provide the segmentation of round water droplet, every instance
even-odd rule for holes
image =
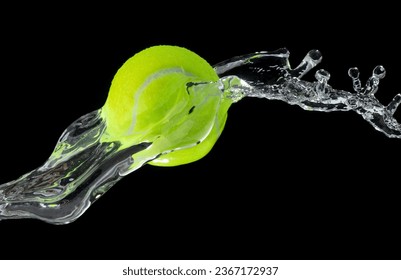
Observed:
[[[311,49],[308,53],[308,55],[312,60],[316,61],[320,61],[322,59],[322,55],[320,51],[316,49],[312,50]]]
[[[354,68],[351,68],[348,70],[348,74],[351,78],[355,79],[359,78],[360,73],[357,67],[352,67]]]
[[[320,82],[327,82],[330,78],[330,73],[327,71],[323,69],[319,69],[315,74],[315,78]]]
[[[385,77],[386,72],[385,68],[381,65],[379,65],[375,67],[373,71],[373,76],[379,79],[381,79]]]

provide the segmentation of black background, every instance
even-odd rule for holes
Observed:
[[[6,259],[399,259],[401,231],[397,228],[400,215],[398,194],[400,175],[401,140],[388,138],[375,130],[354,112],[336,112],[330,113],[308,112],[281,102],[248,98],[231,107],[225,130],[213,149],[206,157],[195,163],[173,168],[144,167],[124,178],[77,220],[70,225],[56,226],[33,220],[0,221],[1,258]],[[106,7],[101,13],[99,7],[20,7],[2,10],[1,25],[1,134],[0,141],[2,149],[0,183],[12,180],[42,164],[51,153],[58,138],[66,127],[79,117],[103,106],[114,74],[125,60],[144,48],[159,44],[169,44],[187,47],[213,64],[237,55],[286,47],[291,52],[290,63],[295,67],[308,51],[317,48],[323,53],[323,62],[318,66],[331,72],[330,84],[337,89],[352,90],[351,80],[347,75],[348,68],[358,66],[363,81],[367,79],[376,65],[381,64],[387,69],[387,76],[381,83],[377,98],[387,104],[401,88],[399,63],[401,59],[398,22],[391,14],[393,7],[381,5],[353,8],[322,2],[315,5],[305,2],[298,8],[289,3],[261,6],[248,2],[238,4],[224,4],[194,3],[178,7],[171,3]],[[313,80],[314,71],[305,78]]]

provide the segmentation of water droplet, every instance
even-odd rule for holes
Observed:
[[[320,51],[316,49],[315,49],[313,50],[312,50],[308,52],[308,56],[314,61],[318,61],[320,62],[322,58],[322,55]]]
[[[326,83],[330,78],[330,73],[327,71],[323,69],[319,69],[315,74],[315,78],[320,82]]]
[[[352,79],[353,85],[353,89],[354,89],[356,93],[360,93],[362,90],[361,86],[361,82],[359,78],[360,73],[358,68],[357,67],[353,67],[348,70],[348,74]]]
[[[350,68],[348,71],[348,74],[351,78],[356,79],[358,79],[360,74],[359,69],[356,67],[352,67],[354,68]]]
[[[385,77],[386,73],[386,71],[384,67],[380,65],[379,65],[375,67],[373,71],[373,77],[378,78],[376,79],[381,79]]]

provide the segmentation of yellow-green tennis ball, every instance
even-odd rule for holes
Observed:
[[[106,119],[107,128],[102,141],[118,141],[125,147],[145,142],[153,144],[137,157],[154,157],[150,164],[165,166],[171,166],[188,163],[197,160],[209,152],[219,136],[225,124],[226,114],[231,101],[222,99],[222,94],[217,92],[218,88],[216,84],[219,78],[208,62],[190,50],[181,47],[162,45],[148,48],[136,54],[125,62],[116,74],[112,82],[106,102],[102,109],[102,116]],[[205,85],[205,95],[201,91],[193,94],[189,93],[188,86],[195,84],[206,84],[211,82],[212,90]]]

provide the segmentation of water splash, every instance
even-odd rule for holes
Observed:
[[[327,112],[338,111],[354,111],[358,113],[376,129],[391,138],[401,138],[401,126],[394,117],[394,113],[401,102],[401,94],[397,94],[389,104],[385,106],[375,97],[381,79],[385,76],[386,72],[383,66],[376,66],[371,76],[363,87],[359,77],[359,71],[356,67],[349,69],[348,74],[352,81],[355,92],[334,89],[328,83],[331,75],[325,70],[321,69],[315,72],[316,81],[312,83],[301,79],[304,75],[321,62],[322,56],[318,50],[312,50],[307,54],[298,67],[291,69],[288,59],[290,53],[285,49],[280,49],[274,52],[262,52],[234,58],[220,63],[215,66],[215,70],[222,79],[240,79],[238,83],[230,89],[234,96],[242,96],[264,98],[272,100],[280,100],[292,105],[297,105],[306,110]]]
[[[11,182],[0,185],[0,219],[36,218],[52,224],[65,224],[74,221],[84,213],[86,209],[124,176],[134,171],[143,165],[161,155],[183,147],[200,144],[201,139],[195,139],[191,142],[169,147],[155,153],[140,153],[156,145],[152,142],[141,141],[128,147],[122,147],[119,141],[101,141],[107,125],[102,115],[102,108],[80,118],[71,124],[63,133],[49,159],[40,167]],[[401,94],[397,94],[387,106],[381,104],[375,96],[380,80],[384,78],[386,72],[383,66],[375,67],[371,76],[363,86],[359,78],[359,69],[351,68],[348,72],[355,92],[334,89],[329,84],[330,74],[322,69],[316,71],[315,75],[316,81],[310,82],[302,79],[304,75],[322,61],[322,54],[317,50],[311,50],[297,67],[292,69],[289,62],[289,51],[283,48],[272,52],[259,52],[231,58],[215,65],[214,69],[220,78],[216,83],[187,84],[188,94],[197,95],[205,99],[217,96],[221,99],[229,99],[235,103],[246,97],[265,98],[271,100],[280,100],[292,105],[297,105],[304,109],[324,112],[341,111],[354,111],[359,114],[377,130],[392,138],[401,138],[401,126],[393,116],[401,101]],[[193,105],[189,113],[193,111]]]

